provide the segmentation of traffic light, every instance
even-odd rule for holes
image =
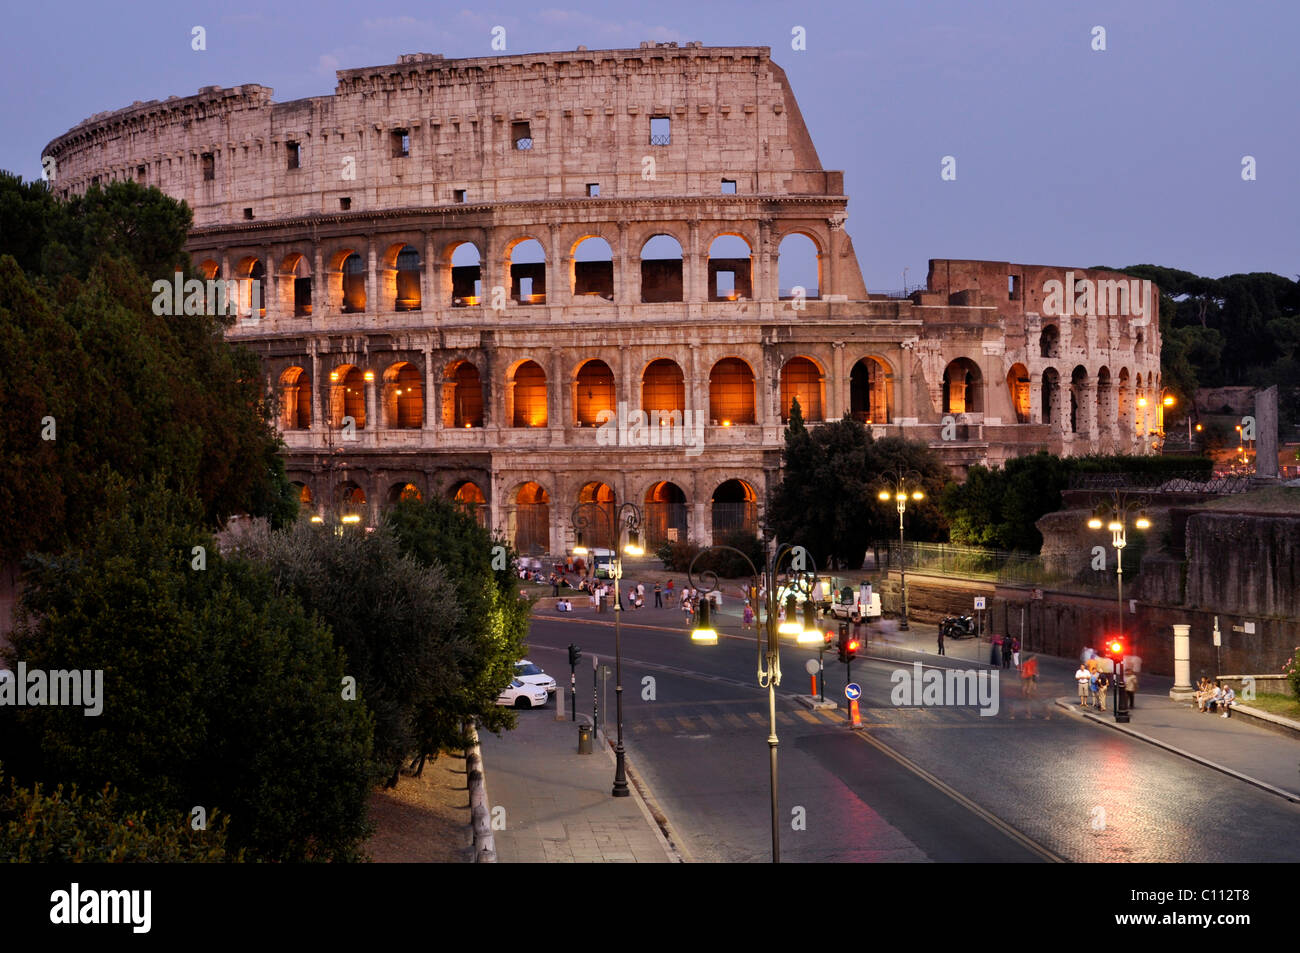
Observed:
[[[575,667],[582,658],[582,653],[578,645],[571,643],[568,646],[569,663],[571,667]]]
[[[850,637],[848,633],[848,628],[847,624],[841,623],[838,627],[837,647],[838,653],[838,660],[843,663],[848,661],[847,653],[847,645]]]
[[[1111,637],[1106,640],[1104,648],[1105,653],[1111,660],[1119,661],[1123,659],[1126,653],[1125,645],[1122,639],[1118,637]]]
[[[846,661],[851,661],[856,657],[860,647],[860,639],[850,636],[847,640],[845,653],[846,657]]]

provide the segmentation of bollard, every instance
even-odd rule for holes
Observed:
[[[592,730],[590,726],[584,724],[579,727],[579,734],[578,753],[588,755],[592,754],[593,749],[592,740]]]
[[[563,721],[566,717],[566,707],[567,689],[561,685],[557,690],[554,696],[556,703],[556,710],[555,721]]]

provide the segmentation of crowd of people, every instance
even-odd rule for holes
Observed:
[[[1235,691],[1229,686],[1218,681],[1213,681],[1203,676],[1198,684],[1195,696],[1195,703],[1199,712],[1219,713],[1221,717],[1228,718],[1236,698]]]

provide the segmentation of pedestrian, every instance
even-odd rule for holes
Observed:
[[[853,638],[857,640],[861,639],[862,618],[859,611],[856,607],[851,614],[852,632]]]
[[[1018,669],[1020,668],[1020,656],[1021,644],[1020,639],[1017,637],[1012,639],[1012,649],[1014,666]]]
[[[639,582],[636,587],[638,606],[644,606],[645,587],[644,582]]]
[[[1129,710],[1135,708],[1135,696],[1138,686],[1138,676],[1135,669],[1130,669],[1125,675],[1124,688],[1126,692]]]
[[[1098,671],[1094,670],[1090,672],[1089,679],[1090,705],[1096,707],[1100,684],[1100,676]]]
[[[991,636],[991,647],[990,664],[997,668],[1001,667],[1001,655],[1000,653],[1002,641],[1000,634]]]
[[[663,608],[662,593],[662,586],[656,581],[654,588],[654,597],[655,601],[654,608]]]
[[[1098,708],[1102,711],[1106,711],[1106,696],[1109,686],[1109,678],[1105,673],[1101,673],[1097,676],[1098,692]]]
[[[946,655],[945,648],[945,638],[943,625],[941,625],[938,630],[937,638],[938,652],[939,655]]]
[[[747,601],[742,612],[743,628],[749,630],[752,626],[754,619],[754,614],[753,609]]]
[[[666,584],[666,590],[667,598],[671,600],[673,596],[674,592],[674,581],[671,579],[669,579]]]
[[[553,596],[558,598],[559,594],[559,577],[553,572],[551,575],[551,580],[553,591]]]
[[[1074,677],[1075,677],[1077,685],[1080,707],[1088,707],[1090,682],[1092,676],[1082,662]]]
[[[1012,662],[1012,657],[1013,645],[1010,635],[999,637],[1002,644],[1002,665],[1003,669],[1010,669]]]

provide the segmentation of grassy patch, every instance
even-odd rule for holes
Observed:
[[[1270,713],[1300,721],[1300,700],[1286,695],[1269,693],[1259,693],[1254,700],[1241,702],[1248,707],[1257,708]]]

